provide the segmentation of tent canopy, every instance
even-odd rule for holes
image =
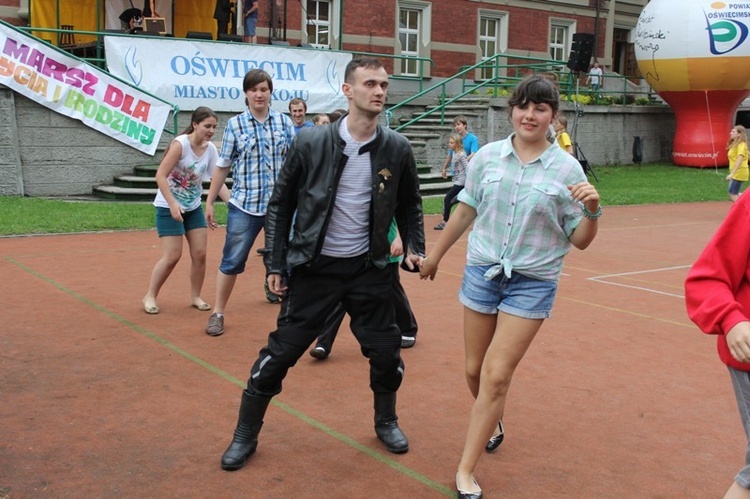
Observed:
[[[143,9],[144,0],[91,0],[30,0],[30,17],[31,27],[59,29],[63,26],[71,26],[78,31],[102,31],[106,29],[120,29],[119,15],[125,10],[132,7]],[[165,19],[167,29],[177,37],[184,37],[188,31],[197,31],[210,32],[216,37],[216,24],[213,16],[215,3],[205,0],[155,0],[156,11]],[[92,36],[76,35],[76,42],[94,41]],[[37,36],[51,40],[58,38],[48,33],[37,32]]]

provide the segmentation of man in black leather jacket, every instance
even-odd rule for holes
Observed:
[[[408,442],[396,420],[396,393],[401,383],[404,369],[400,354],[401,335],[396,323],[391,297],[391,273],[387,267],[390,248],[388,232],[391,221],[395,217],[407,253],[403,265],[414,271],[423,263],[424,237],[421,200],[415,162],[410,145],[404,136],[376,124],[386,102],[388,75],[377,59],[361,58],[352,60],[347,66],[343,90],[349,101],[349,112],[332,125],[306,128],[297,135],[276,182],[266,216],[265,232],[267,279],[270,290],[284,296],[276,330],[269,335],[267,346],[262,349],[243,393],[238,422],[232,442],[222,457],[222,469],[230,470],[240,469],[255,450],[264,415],[271,398],[281,392],[282,381],[290,368],[316,339],[325,319],[339,304],[343,304],[351,319],[351,328],[370,364],[370,387],[374,393],[375,433],[392,453],[408,452]]]

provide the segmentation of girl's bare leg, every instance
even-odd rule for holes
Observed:
[[[188,242],[191,259],[190,281],[191,287],[191,305],[201,310],[209,310],[210,306],[201,297],[201,292],[205,277],[206,265],[207,235],[207,228],[199,228],[187,232],[186,237]]]
[[[182,236],[164,236],[160,238],[162,247],[162,256],[153,269],[147,294],[142,299],[145,312],[154,314],[159,313],[159,309],[156,303],[156,299],[161,288],[177,264],[182,254]]]
[[[543,323],[543,319],[527,319],[500,313],[497,317],[496,329],[482,361],[478,393],[472,411],[463,454],[460,461],[456,478],[458,487],[465,492],[477,491],[477,487],[473,479],[473,473],[486,444],[498,422],[502,417],[507,394],[514,371],[528,349],[534,337]],[[473,333],[467,329],[464,333],[467,337]]]

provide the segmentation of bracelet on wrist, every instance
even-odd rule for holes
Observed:
[[[596,220],[601,217],[602,213],[602,209],[601,205],[599,206],[597,211],[593,213],[588,210],[584,204],[582,207],[583,216],[590,220]]]

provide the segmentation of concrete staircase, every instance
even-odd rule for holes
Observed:
[[[155,177],[158,165],[142,165],[135,168],[133,174],[117,176],[112,184],[97,186],[93,187],[93,193],[95,197],[108,200],[125,201],[153,201],[158,189]],[[203,199],[207,196],[210,182],[204,182]],[[226,183],[231,189],[232,179],[228,178]]]
[[[481,144],[486,143],[486,131],[481,126],[478,130],[475,124],[486,123],[487,111],[489,99],[479,97],[465,97],[456,102],[445,107],[441,125],[441,114],[438,104],[428,106],[415,110],[409,115],[400,117],[398,121],[402,125],[430,110],[437,109],[434,113],[422,118],[418,121],[399,131],[410,141],[417,162],[420,180],[420,189],[423,197],[430,196],[444,195],[452,185],[452,179],[443,179],[441,175],[441,168],[448,153],[448,138],[454,131],[452,123],[454,118],[458,116],[465,116],[470,125],[468,129],[477,135]]]
[[[476,98],[465,98],[460,101],[446,107],[444,111],[444,121],[441,125],[440,110],[399,131],[411,142],[417,164],[421,192],[424,197],[444,195],[452,185],[452,180],[442,178],[440,170],[447,154],[448,137],[453,132],[452,121],[456,116],[464,115],[470,123],[469,129],[478,136],[481,144],[486,143],[486,133],[482,133],[482,127],[474,126],[486,122],[488,99]],[[152,201],[158,189],[155,179],[155,175],[158,165],[143,165],[135,168],[134,173],[115,177],[112,184],[93,187],[93,195],[103,199],[122,201]],[[409,114],[399,117],[398,122],[403,124],[431,109],[438,108],[437,104],[430,106],[412,107]],[[209,183],[205,182],[203,198],[206,198]],[[231,189],[232,178],[228,178],[227,183]]]

